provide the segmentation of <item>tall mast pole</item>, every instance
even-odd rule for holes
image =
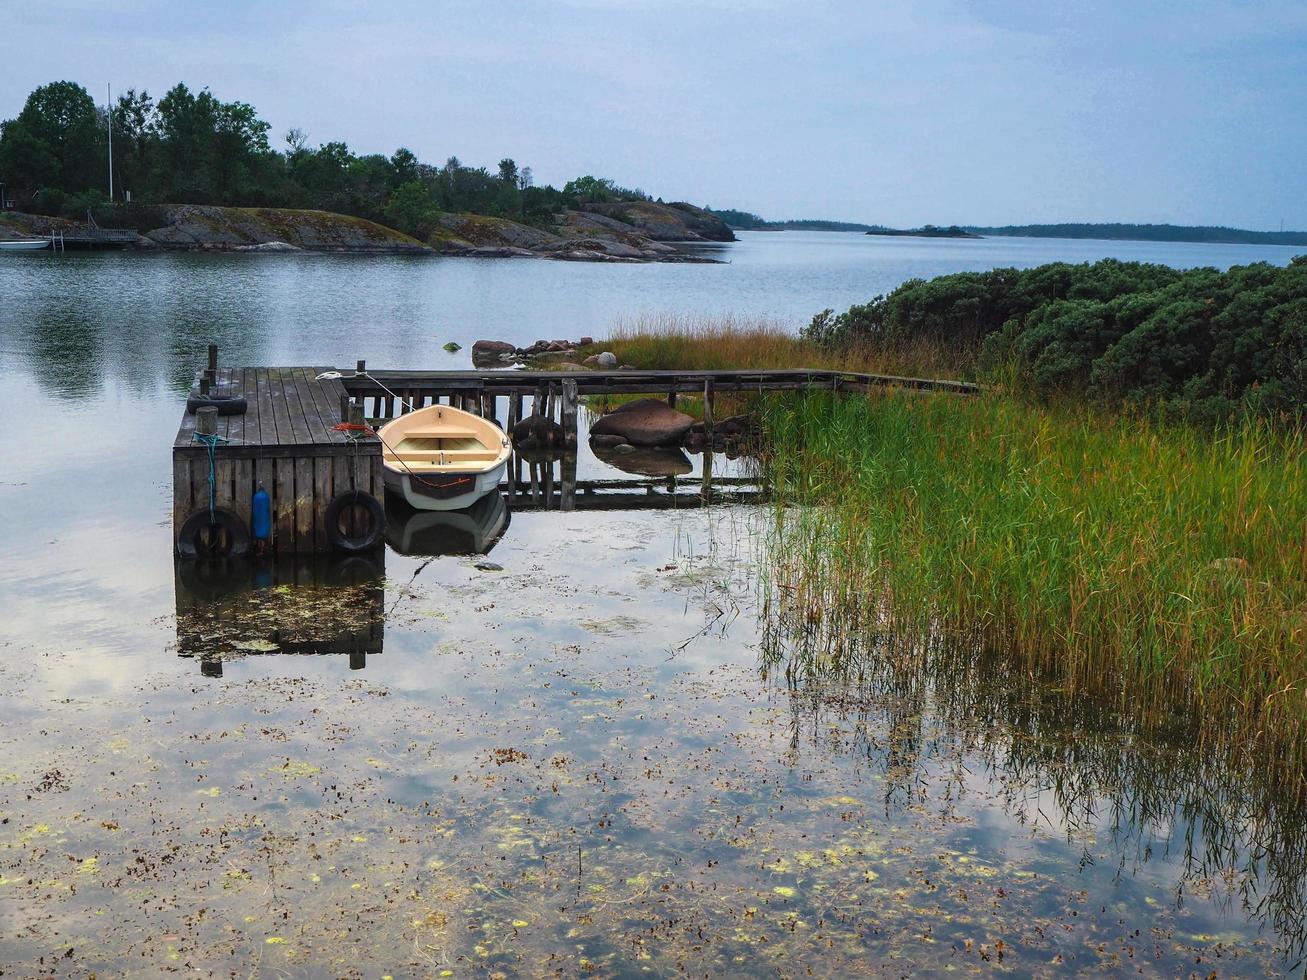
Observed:
[[[109,202],[113,204],[113,180],[112,157],[112,117],[111,84],[106,82],[108,138],[108,178]]]

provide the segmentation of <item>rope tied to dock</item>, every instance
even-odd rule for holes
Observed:
[[[207,455],[209,466],[208,478],[209,492],[209,513],[211,523],[215,521],[216,503],[216,467],[215,452],[217,445],[221,442],[229,442],[227,438],[217,435],[207,435],[195,431],[192,435],[193,440],[201,443],[206,446]]]

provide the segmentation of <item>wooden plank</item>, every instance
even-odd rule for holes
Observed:
[[[295,506],[294,463],[293,458],[280,458],[275,460],[274,499],[274,532],[277,551],[283,555],[294,554]]]
[[[237,459],[231,461],[234,474],[234,484],[232,509],[245,523],[249,528],[252,520],[252,496],[255,490],[254,481],[254,459]]]
[[[291,438],[296,445],[313,445],[314,441],[296,384],[295,376],[296,368],[280,369],[279,378],[290,425]],[[280,441],[286,443],[284,437]]]
[[[314,461],[308,457],[298,457],[294,461],[295,501],[294,505],[295,521],[295,545],[297,553],[316,551],[314,517]]]
[[[173,473],[173,534],[175,543],[177,533],[193,509],[193,486],[191,480],[191,468],[188,460],[174,456],[172,465]]]
[[[315,401],[310,386],[311,382],[306,368],[292,368],[287,371],[289,388],[294,394],[309,442],[313,444],[326,444],[333,441],[332,434],[324,423],[319,406]]]
[[[327,382],[316,382],[316,368],[297,369],[297,385],[306,414],[310,430],[315,442],[319,444],[330,444],[343,443],[344,433],[336,431],[334,427],[339,421],[339,397],[332,398],[332,390]]]
[[[326,445],[303,444],[299,445],[293,443],[267,446],[255,445],[230,445],[225,447],[228,458],[268,459],[327,456],[335,456],[345,451],[345,447],[336,444]],[[368,439],[359,441],[358,452],[363,455],[381,455],[381,445],[377,440]],[[204,447],[198,443],[191,447],[174,450],[174,454],[181,458],[191,459],[203,457],[205,453]]]
[[[269,446],[276,445],[278,441],[276,423],[276,415],[273,404],[267,368],[257,368],[254,373],[254,396],[258,414],[258,437],[260,446]],[[273,484],[269,483],[267,487],[270,493]]]
[[[313,459],[314,484],[313,517],[315,547],[321,551],[328,550],[329,546],[325,536],[325,515],[328,504],[333,496],[332,481],[332,460],[327,457],[318,457]]]

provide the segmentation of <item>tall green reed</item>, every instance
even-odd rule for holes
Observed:
[[[791,630],[812,636],[808,657],[840,670],[863,636],[884,634],[967,634],[1071,692],[1110,697],[1119,706],[1163,725],[1177,712],[1198,717],[1203,736],[1237,747],[1259,746],[1291,769],[1307,759],[1307,451],[1302,434],[1251,421],[1216,433],[1068,406],[1043,408],[993,394],[970,400],[891,394],[867,398],[785,397],[766,402],[767,468],[779,494],[769,545],[773,568],[768,601]]]

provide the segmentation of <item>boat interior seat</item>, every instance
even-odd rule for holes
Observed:
[[[487,461],[495,460],[499,455],[498,451],[484,448],[474,449],[425,449],[415,450],[401,448],[395,451],[385,451],[384,458],[404,462],[439,463],[443,462],[456,463]]]
[[[403,436],[404,440],[415,440],[438,439],[446,440],[461,439],[479,439],[478,433],[468,430],[445,428],[438,428],[436,429],[414,429],[405,432]]]

